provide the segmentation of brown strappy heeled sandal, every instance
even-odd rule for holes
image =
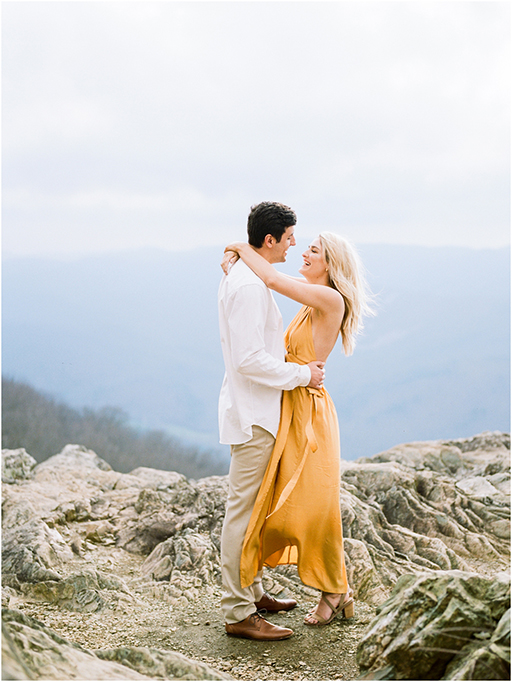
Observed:
[[[343,616],[348,619],[354,617],[354,609],[353,590],[350,589],[345,595],[345,599],[339,603],[336,607],[327,599],[327,593],[322,592],[322,594],[320,602],[324,602],[332,612],[329,618],[325,619],[313,611],[307,614],[306,618],[311,617],[313,618],[318,622],[314,623],[304,620],[304,624],[311,626],[324,626],[330,624],[339,613],[343,611]]]

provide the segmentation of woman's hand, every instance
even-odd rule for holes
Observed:
[[[238,252],[226,248],[223,258],[221,262],[221,267],[225,275],[228,274],[232,266],[239,258]]]
[[[234,263],[238,260],[243,249],[248,247],[248,244],[245,242],[234,242],[225,247],[224,256],[221,262],[221,266],[224,274],[228,274],[230,269]]]

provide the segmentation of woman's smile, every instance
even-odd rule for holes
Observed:
[[[302,255],[303,263],[299,271],[302,274],[308,273],[309,277],[312,277],[316,279],[324,277],[326,270],[326,263],[320,239],[317,238],[311,243]]]

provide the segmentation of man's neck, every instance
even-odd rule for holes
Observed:
[[[262,248],[257,248],[251,245],[251,248],[271,264],[274,265],[274,262],[272,258],[273,254],[272,251],[265,246],[261,247]]]

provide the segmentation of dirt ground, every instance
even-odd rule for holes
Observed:
[[[11,598],[10,608],[17,608],[40,621],[68,640],[79,644],[88,650],[114,648],[124,646],[140,646],[179,652],[240,680],[354,680],[360,675],[355,656],[358,643],[374,615],[374,609],[363,603],[356,601],[355,618],[348,620],[339,618],[327,627],[312,628],[303,624],[303,618],[315,602],[315,598],[289,588],[288,594],[298,600],[298,606],[290,612],[268,615],[270,622],[294,629],[294,634],[290,639],[278,642],[258,642],[226,636],[219,606],[221,593],[221,587],[213,587],[213,594],[208,595],[200,590],[193,604],[182,598],[172,605],[161,597],[158,588],[143,593],[135,592],[140,579],[139,567],[144,558],[119,550],[100,546],[89,551],[72,566],[67,566],[66,573],[92,567],[121,577],[136,595],[138,604],[126,599],[115,609],[108,609],[98,613],[77,613],[44,603],[33,603]]]

